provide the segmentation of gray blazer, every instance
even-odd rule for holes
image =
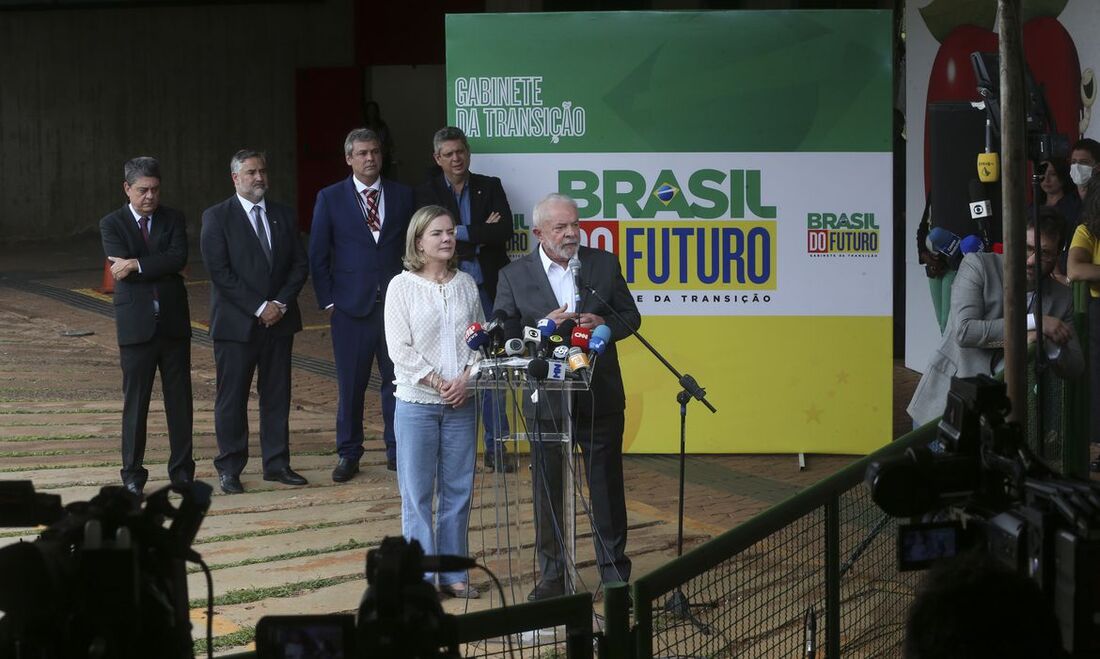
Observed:
[[[923,424],[943,415],[952,376],[971,377],[979,374],[994,375],[994,369],[1003,356],[1004,336],[1003,265],[1001,255],[992,253],[973,253],[964,256],[953,284],[950,314],[944,335],[916,389],[907,411],[917,424]],[[1048,279],[1042,282],[1042,298],[1043,314],[1061,319],[1072,327],[1072,293],[1068,287]],[[1078,339],[1074,334],[1051,366],[1060,377],[1075,377],[1083,371],[1084,363]]]

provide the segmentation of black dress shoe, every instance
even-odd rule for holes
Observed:
[[[559,581],[540,581],[531,592],[527,596],[528,601],[535,601],[547,599],[554,597],[563,596],[565,592],[564,584]]]
[[[125,484],[125,489],[129,492],[138,496],[139,497],[143,497],[143,486],[136,483],[131,482]]]
[[[226,494],[239,494],[244,492],[244,489],[240,481],[238,476],[227,474],[223,474],[219,476],[220,488]]]
[[[491,453],[486,453],[484,457],[484,465],[487,472],[515,473],[516,469],[516,463],[515,456],[511,454],[502,452],[498,456]]]
[[[266,481],[275,481],[283,484],[295,486],[303,486],[308,484],[308,480],[288,467],[276,472],[266,473],[262,477]]]
[[[337,464],[332,473],[332,478],[334,482],[345,482],[351,479],[359,470],[359,459],[339,458]]]

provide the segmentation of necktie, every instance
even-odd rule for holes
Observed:
[[[362,191],[366,197],[367,221],[368,226],[372,232],[380,232],[380,221],[378,211],[378,191],[374,189],[369,188]]]
[[[149,230],[148,226],[149,222],[149,217],[143,216],[138,220],[141,233],[147,248],[151,250]],[[155,312],[159,312],[159,297],[155,283],[153,288],[154,308]]]
[[[262,209],[257,205],[253,207],[253,212],[255,220],[255,230],[265,257],[270,267],[272,264],[272,257],[271,248],[269,244],[267,231],[266,231],[262,217]]]

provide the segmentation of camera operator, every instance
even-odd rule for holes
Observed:
[[[951,308],[947,329],[922,378],[907,409],[917,427],[941,416],[953,376],[969,377],[981,374],[992,375],[1003,369],[1004,343],[1003,256],[995,253],[977,252],[964,256],[953,286]],[[1039,210],[1040,245],[1034,245],[1034,220],[1029,218],[1027,236],[1027,264],[1029,341],[1034,340],[1033,295],[1037,285],[1042,285],[1042,326],[1047,354],[1056,373],[1063,377],[1075,377],[1083,371],[1083,356],[1072,326],[1072,295],[1070,289],[1051,278],[1062,244],[1065,223],[1056,209],[1045,207]],[[1037,279],[1033,268],[1038,257],[1041,271]]]
[[[1064,657],[1058,621],[1038,585],[1032,580],[1003,566],[982,552],[973,552],[941,563],[930,571],[919,588],[907,616],[904,645],[904,659],[1055,659]]]

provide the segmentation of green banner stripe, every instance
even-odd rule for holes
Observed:
[[[613,12],[528,14],[460,14],[447,16],[448,120],[468,129],[475,153],[600,152],[891,151],[891,12],[868,10],[825,11]]]

